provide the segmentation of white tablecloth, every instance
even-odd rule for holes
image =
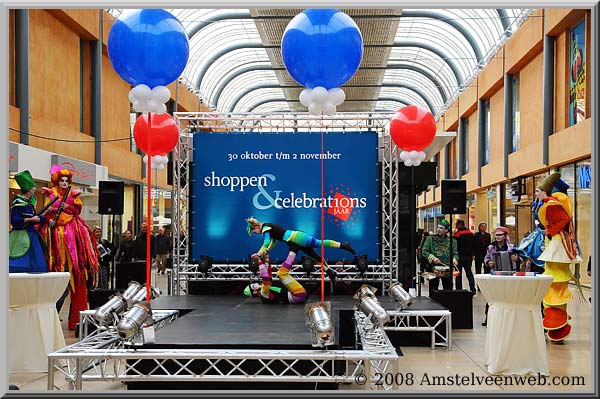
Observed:
[[[490,306],[488,313],[487,331],[485,349],[488,371],[491,374],[509,375],[514,374],[522,375],[538,372],[545,375],[549,374],[545,339],[541,313],[541,302],[552,281],[552,277],[543,275],[531,276],[502,276],[483,274],[475,275],[476,282]]]
[[[61,273],[42,273],[38,274],[20,273],[9,273],[9,319],[8,323],[9,337],[8,347],[9,361],[9,369],[11,373],[36,372],[45,372],[48,368],[47,354],[65,347],[65,341],[55,304],[64,292],[69,281],[69,273],[63,272]]]

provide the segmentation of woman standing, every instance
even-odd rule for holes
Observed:
[[[49,270],[57,272],[69,271],[71,274],[69,287],[71,303],[68,328],[73,331],[79,320],[79,311],[88,309],[86,281],[90,281],[92,287],[96,288],[99,269],[97,242],[90,228],[80,216],[83,204],[80,198],[81,190],[70,190],[72,175],[71,170],[63,169],[61,165],[55,164],[50,170],[53,187],[43,189],[49,201],[58,198],[52,205],[45,216],[47,222],[39,229],[48,249],[48,262]]]
[[[128,229],[124,232],[122,241],[121,242],[116,255],[116,259],[118,263],[123,263],[132,262],[135,258],[135,243],[132,237],[132,231]]]
[[[35,193],[36,187],[32,177],[28,169],[16,174],[14,178],[22,191],[14,197],[11,203],[11,220],[12,230],[9,236],[9,273],[48,272],[48,267],[45,256],[45,248],[43,248],[43,241],[34,226],[42,222],[42,218],[44,214],[37,216],[35,207],[37,200]]]

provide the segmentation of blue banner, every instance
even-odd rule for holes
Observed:
[[[317,238],[321,239],[321,213],[324,208],[324,238],[341,242],[349,242],[358,255],[366,254],[371,261],[379,260],[379,211],[377,147],[377,132],[336,132],[324,134],[324,153],[321,152],[321,133],[199,133],[194,136],[193,194],[191,222],[192,260],[198,260],[202,255],[214,257],[215,262],[247,262],[249,254],[257,252],[263,241],[263,235],[248,236],[245,219],[252,216],[261,222],[278,224],[289,230],[301,230]],[[337,248],[325,248],[325,257],[330,263],[339,260],[353,261],[353,254]],[[289,250],[285,243],[278,243],[271,252],[271,259],[278,263],[284,261]],[[321,162],[324,166],[324,197],[322,193]],[[322,250],[315,247],[317,254]],[[299,253],[297,260],[304,254]]]

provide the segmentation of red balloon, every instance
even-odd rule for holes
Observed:
[[[138,148],[150,156],[166,154],[173,150],[178,141],[179,135],[179,130],[175,121],[172,116],[166,113],[162,114],[152,114],[142,114],[136,121],[134,125],[134,139]]]
[[[415,106],[407,106],[398,110],[392,118],[390,126],[390,135],[396,145],[405,151],[421,151],[428,147],[433,142],[436,132],[436,125],[434,117],[430,112]]]

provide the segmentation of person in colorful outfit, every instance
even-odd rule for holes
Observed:
[[[553,281],[544,298],[543,303],[545,307],[543,325],[547,332],[548,338],[554,342],[561,342],[568,337],[571,331],[571,326],[568,321],[570,317],[567,312],[567,304],[573,298],[568,286],[568,281],[575,281],[582,297],[577,267],[575,275],[570,271],[570,264],[582,261],[575,240],[572,216],[572,206],[568,196],[561,192],[552,192],[553,188],[560,177],[560,173],[553,173],[538,183],[535,193],[537,199],[543,202],[538,211],[539,220],[546,229],[542,231],[546,235],[545,247],[538,259],[545,262],[545,274],[553,276]]]
[[[247,231],[250,236],[252,233],[259,234],[263,234],[264,238],[261,248],[257,251],[256,255],[262,256],[270,251],[278,241],[285,242],[289,248],[287,262],[292,265],[296,255],[300,250],[304,252],[311,258],[317,262],[321,262],[321,257],[315,252],[314,248],[323,245],[329,248],[341,248],[355,255],[355,252],[348,242],[342,243],[332,240],[326,239],[322,241],[302,231],[294,230],[289,230],[279,225],[271,223],[263,223],[252,217],[247,219]],[[324,260],[325,271],[333,284],[337,274],[334,269],[330,268]]]
[[[442,219],[437,226],[437,235],[432,235],[427,237],[423,246],[422,251],[423,257],[427,260],[430,270],[433,271],[433,266],[446,266],[451,268],[445,277],[437,277],[430,280],[429,285],[429,290],[437,290],[439,285],[439,281],[442,281],[443,290],[453,290],[452,271],[458,264],[458,259],[457,242],[454,238],[452,241],[452,249],[450,249],[450,239],[447,235],[450,225],[449,221]]]
[[[277,275],[284,287],[274,287],[272,284],[272,270],[268,253],[264,253],[264,264],[258,254],[253,254],[252,258],[259,266],[259,273],[262,283],[252,283],[245,288],[244,294],[249,297],[259,297],[263,303],[269,304],[288,303],[302,303],[306,302],[308,295],[304,287],[289,274],[295,254],[294,252],[293,257],[289,256],[277,271]]]
[[[13,199],[11,203],[11,220],[12,230],[9,236],[9,273],[47,272],[48,268],[43,240],[37,231],[35,227],[44,221],[43,217],[45,212],[38,216],[36,213],[36,207],[37,199],[35,195],[36,188],[35,183],[29,171],[25,170],[16,174],[14,178],[21,190]]]
[[[58,196],[58,200],[51,205],[45,217],[48,222],[40,227],[40,232],[48,249],[48,265],[50,271],[58,272],[69,271],[71,275],[69,286],[71,305],[68,328],[73,331],[79,321],[79,311],[88,309],[87,291],[86,282],[89,281],[92,287],[96,289],[99,270],[98,252],[96,239],[90,228],[80,216],[83,204],[80,196],[81,190],[70,190],[65,199],[65,195],[72,179],[71,170],[63,169],[61,165],[55,164],[50,171],[53,188],[43,188],[49,202]]]

